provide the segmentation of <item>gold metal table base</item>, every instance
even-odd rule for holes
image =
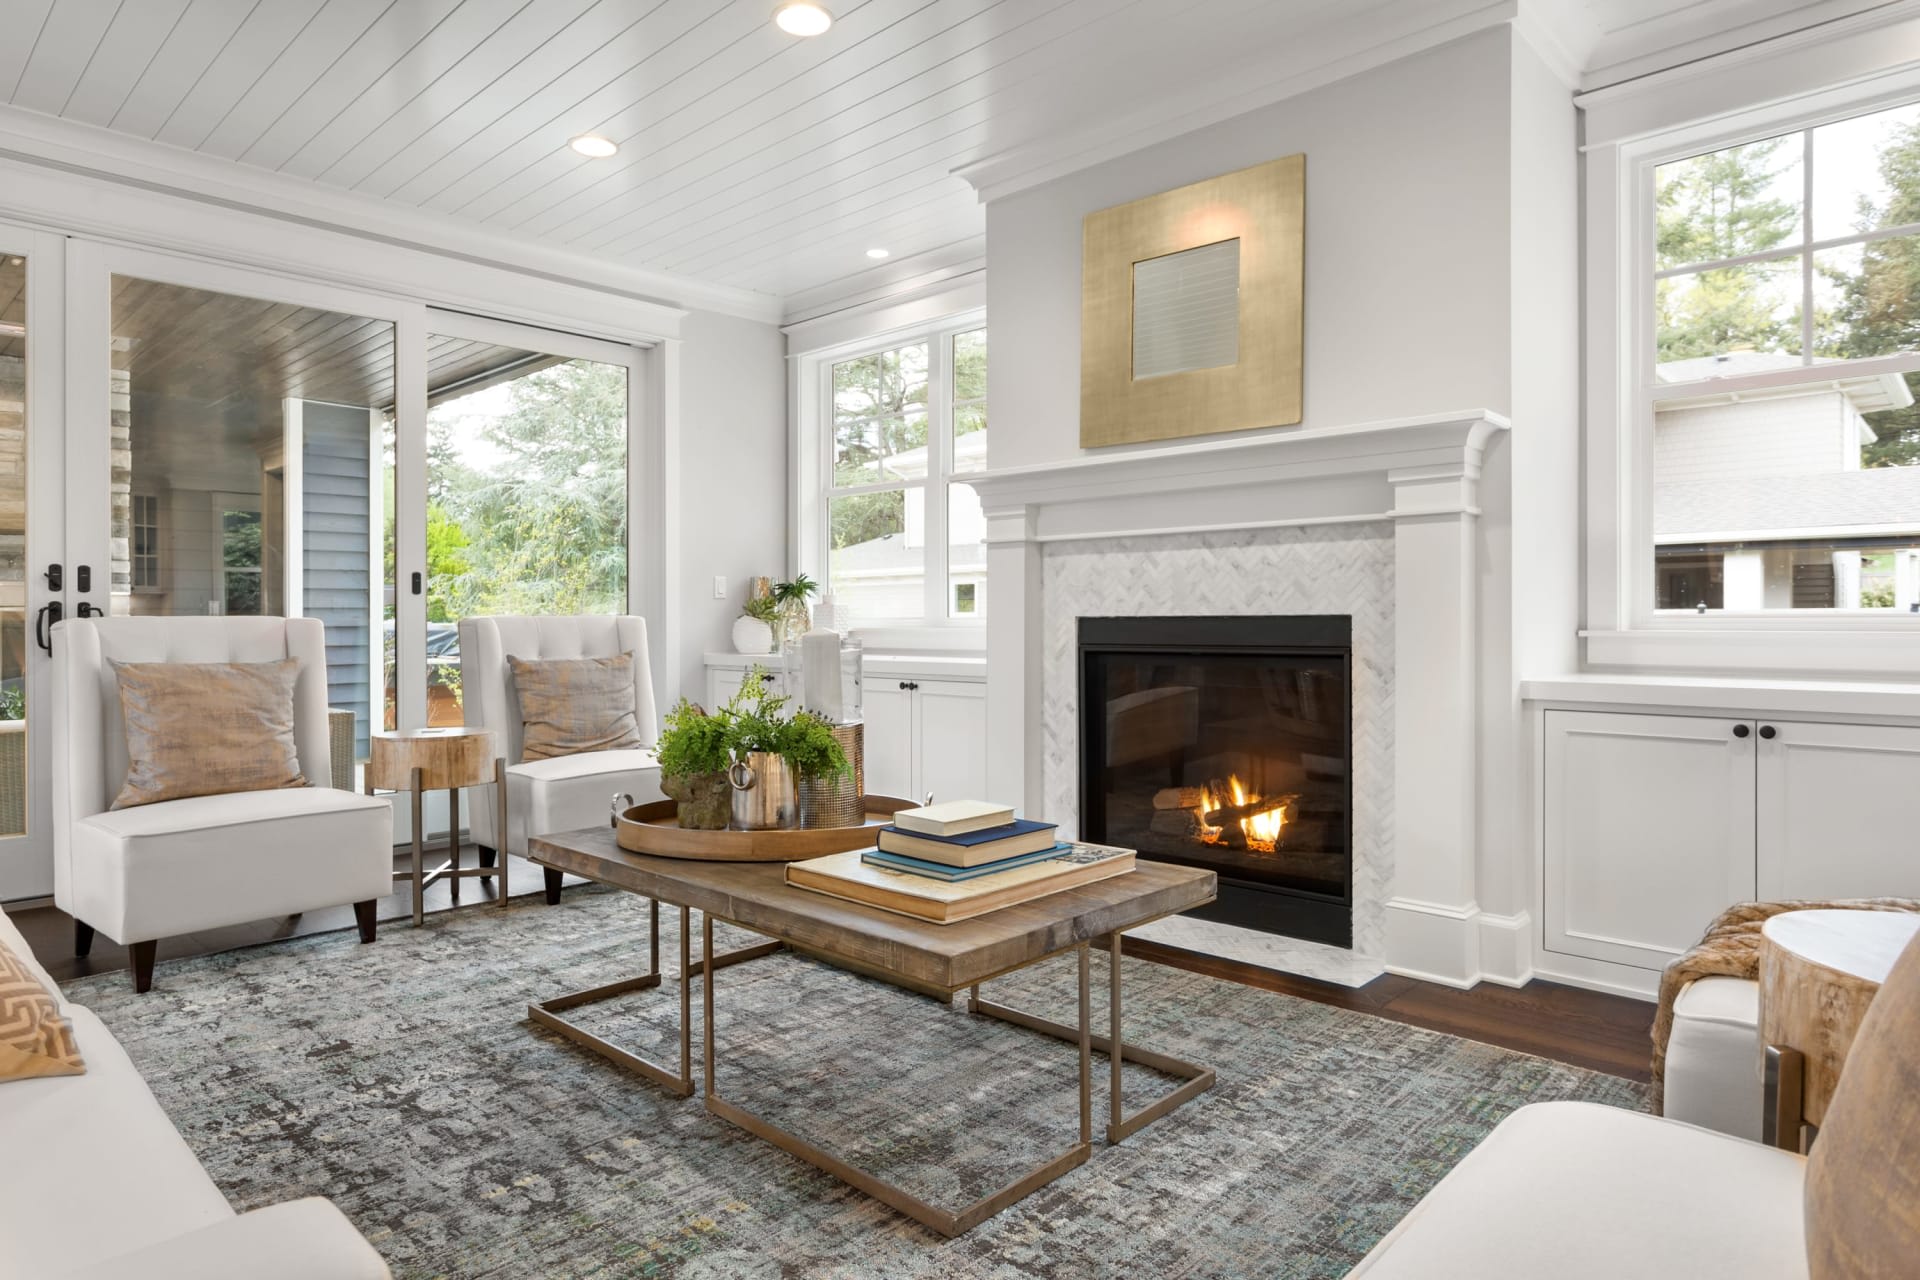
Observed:
[[[528,1018],[624,1068],[652,1080],[679,1097],[689,1097],[696,1091],[691,1068],[691,1012],[690,983],[693,976],[777,952],[785,945],[776,941],[738,949],[712,958],[710,946],[700,963],[690,963],[690,908],[680,906],[679,1027],[679,1068],[677,1074],[558,1015],[563,1011],[661,985],[659,945],[660,903],[650,899],[650,971],[641,975],[527,1005]]]
[[[1109,1114],[1105,1140],[1111,1146],[1119,1142],[1211,1088],[1217,1078],[1211,1068],[1126,1044],[1122,1032],[1121,937],[1118,933],[1110,935],[1109,1027],[1112,1037],[1093,1035],[1092,1048],[1110,1058]],[[1184,1081],[1176,1089],[1129,1116],[1123,1114],[1122,1064],[1130,1061]],[[1077,1028],[980,999],[978,985],[969,989],[968,1011],[1069,1041],[1076,1041],[1083,1032]]]
[[[660,985],[658,900],[651,900],[650,971],[643,975],[527,1005],[529,1019],[684,1098],[692,1095],[690,981],[695,974],[703,977],[704,1106],[715,1115],[809,1163],[950,1239],[958,1236],[1089,1160],[1092,1150],[1091,1055],[1097,1049],[1110,1061],[1109,1115],[1105,1140],[1112,1146],[1214,1086],[1213,1069],[1126,1044],[1122,1032],[1121,938],[1110,934],[1110,1036],[1096,1036],[1091,1030],[1090,943],[1078,943],[1078,1025],[1056,1022],[981,999],[978,984],[969,989],[968,1011],[1078,1044],[1079,1136],[1072,1146],[1007,1185],[955,1211],[935,1207],[885,1179],[857,1167],[722,1096],[717,1091],[713,976],[719,969],[781,951],[786,945],[776,940],[714,955],[712,914],[703,915],[701,960],[691,961],[690,907],[680,906],[679,1070],[666,1069],[557,1015],[569,1009]],[[1130,1115],[1123,1114],[1122,1066],[1129,1061],[1181,1079],[1181,1086]]]
[[[415,766],[408,774],[411,810],[411,869],[392,873],[392,882],[413,885],[412,917],[416,929],[424,923],[424,900],[428,889],[438,878],[450,880],[453,906],[460,905],[460,881],[477,877],[485,883],[499,877],[498,905],[504,910],[510,899],[508,857],[500,855],[497,866],[461,867],[460,862],[460,788],[449,788],[449,829],[445,851],[448,860],[430,869],[424,865],[426,851],[423,826],[424,770]],[[506,764],[503,757],[495,759],[493,779],[475,786],[492,785],[495,790],[496,830],[505,835],[507,818]],[[372,769],[368,770],[364,792],[369,796],[376,794]]]

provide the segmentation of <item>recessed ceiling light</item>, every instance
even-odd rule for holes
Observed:
[[[876,247],[866,250],[866,256],[871,259],[878,260],[884,259],[890,256],[890,250]]]
[[[613,156],[618,150],[617,144],[602,136],[594,134],[582,134],[569,139],[569,146],[577,153],[592,158],[605,158]]]
[[[787,33],[804,37],[811,37],[825,33],[832,24],[832,16],[821,4],[807,2],[783,4],[776,11],[774,17],[777,26]]]

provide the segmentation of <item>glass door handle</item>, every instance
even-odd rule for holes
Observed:
[[[61,602],[49,602],[41,607],[36,616],[35,635],[37,644],[50,655],[52,652],[50,627],[63,619],[64,611]]]

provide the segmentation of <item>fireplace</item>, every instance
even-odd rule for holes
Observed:
[[[1145,857],[1215,870],[1221,880],[1218,902],[1191,914],[1220,922],[1350,948],[1352,941],[1351,618],[1344,615],[1084,618],[1079,619],[1080,826],[1084,839],[1136,848]]]

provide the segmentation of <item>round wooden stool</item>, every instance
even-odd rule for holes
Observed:
[[[1797,1153],[1802,1147],[1802,1127],[1822,1124],[1861,1020],[1895,960],[1920,928],[1920,914],[1907,912],[1824,909],[1786,912],[1768,919],[1763,925],[1760,958],[1760,1033],[1764,1057],[1763,1141]]]
[[[495,732],[483,728],[453,727],[373,732],[365,782],[367,795],[378,789],[411,792],[412,871],[394,873],[395,882],[411,881],[414,888],[413,915],[416,928],[424,921],[424,893],[435,879],[445,877],[451,881],[453,903],[459,904],[461,878],[477,876],[488,881],[497,873],[492,866],[461,868],[459,854],[460,788],[491,785],[495,788],[497,828],[503,849],[507,824],[507,793],[504,758],[498,755]],[[447,862],[429,871],[424,868],[423,797],[428,790],[447,790],[450,808]],[[509,900],[508,859],[499,859],[499,905],[504,908]]]

